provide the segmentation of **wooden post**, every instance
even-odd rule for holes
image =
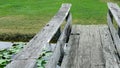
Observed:
[[[47,64],[46,63],[46,68],[56,68],[56,67],[58,63],[58,62],[62,62],[62,60],[64,56],[64,46],[66,43],[66,41],[70,34],[71,30],[71,26],[72,20],[71,21],[72,17],[71,19],[72,16],[69,14],[67,14],[67,19],[66,17],[67,21],[66,19],[67,22],[64,28],[62,33],[61,34],[60,38],[59,38],[57,43],[56,46],[55,50],[51,58]],[[61,65],[61,64],[62,63],[58,64]]]
[[[66,33],[67,36],[66,43],[68,42],[69,38],[71,32],[72,26],[72,14],[69,12],[68,16],[66,18],[66,22],[69,23],[69,27],[71,28],[68,28],[68,31],[71,31]]]
[[[111,33],[111,35],[113,39],[115,45],[118,53],[120,57],[120,37],[119,39],[120,34],[118,36],[118,32],[119,34],[120,32],[120,30],[117,31],[114,26],[113,23],[113,16],[118,26],[120,27],[120,18],[117,16],[119,16],[119,12],[118,11],[120,10],[119,6],[115,3],[108,3],[108,7],[109,11],[107,16],[108,26]],[[119,29],[120,29],[120,28],[119,27]]]
[[[108,10],[108,13],[110,17],[112,24],[113,22],[113,16],[110,10]],[[120,38],[120,27],[118,25],[118,35]]]
[[[67,29],[65,26],[66,32],[65,30],[66,39],[64,40],[66,44],[67,42],[68,42],[71,31],[72,18],[72,16],[70,12],[69,12],[66,18],[66,21],[67,25],[66,23]],[[61,65],[64,55],[65,51],[64,53],[64,46],[65,44],[64,44],[60,47],[61,53],[61,55],[59,61],[59,65]]]

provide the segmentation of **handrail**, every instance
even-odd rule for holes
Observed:
[[[45,47],[46,46],[47,46],[56,33],[59,29],[64,20],[67,19],[68,22],[69,18],[70,14],[71,16],[70,12],[71,4],[62,4],[62,5],[58,12],[49,22],[38,34],[37,33],[35,37],[34,35],[34,38],[28,43],[26,47],[22,48],[24,49],[16,55],[15,56],[12,60],[11,63],[10,63],[5,67],[8,68],[34,68],[36,66],[36,62],[38,58],[39,58],[42,53],[42,52]],[[70,33],[71,27],[70,23],[69,25],[66,29],[65,27],[65,32],[67,29],[68,33],[66,34],[65,35],[65,36]],[[63,29],[63,33],[60,35],[63,35],[64,31]],[[67,39],[66,37],[63,39]],[[56,45],[59,46],[61,45]]]
[[[64,53],[64,47],[65,43],[67,43],[69,37],[71,32],[71,28],[72,18],[71,14],[70,14],[67,19],[66,22],[67,20],[67,24],[65,26],[65,28],[64,28],[62,33],[58,41],[54,52],[53,55],[49,61],[46,66],[46,68],[56,68],[57,64],[57,63],[60,61],[58,60],[63,61],[59,59],[61,59],[61,55],[63,59]]]
[[[120,28],[120,10],[119,6],[115,3],[110,3],[109,1],[108,5],[109,11],[110,11],[112,16],[113,16],[116,21],[117,24]]]
[[[117,51],[120,57],[120,10],[119,6],[115,3],[113,3],[109,2],[108,4],[107,2],[108,7],[108,11],[107,18],[108,25],[111,33],[111,35],[113,39],[114,43],[116,46]],[[118,30],[116,30],[113,24],[113,18],[114,18],[118,26]]]

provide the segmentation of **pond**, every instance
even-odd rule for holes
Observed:
[[[7,64],[11,62],[11,60],[14,56],[16,54],[27,44],[24,42],[13,42],[15,43],[9,42],[2,42],[1,40],[0,45],[0,68],[4,68]]]
[[[5,49],[12,47],[13,43],[11,42],[6,42],[0,41],[0,50]]]
[[[12,58],[14,58],[14,57],[19,51],[20,53],[20,49],[21,51],[25,45],[26,47],[27,42],[6,42],[0,41],[0,68],[4,68],[6,65],[10,63]],[[42,56],[39,57],[36,63],[37,63],[37,68],[45,68],[45,65],[48,61],[52,55],[52,51],[49,51],[49,49],[44,49],[42,53]]]

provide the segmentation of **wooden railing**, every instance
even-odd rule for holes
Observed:
[[[120,9],[118,5],[114,3],[108,3],[108,11],[107,18],[108,24],[111,34],[111,35],[113,39],[113,41],[116,46],[117,52],[118,50],[119,58],[120,56]],[[118,29],[116,30],[115,26],[116,27],[115,25],[114,27],[114,19],[116,21]]]
[[[47,46],[51,46],[49,45],[50,43],[50,42],[53,38],[54,36],[55,38],[56,34],[58,34],[57,38],[58,38],[55,49],[51,58],[48,63],[47,62],[46,68],[56,68],[56,66],[61,57],[64,56],[64,50],[63,48],[66,42],[68,41],[71,30],[71,28],[72,16],[70,12],[71,4],[62,4],[62,5],[58,12],[40,32],[25,46],[22,51],[21,50],[18,54],[17,53],[14,57],[11,62],[12,63],[10,63],[5,67],[8,68],[36,68],[36,63],[37,59],[41,56],[43,49]],[[62,24],[64,21],[65,20],[67,22],[62,32],[61,33],[60,28]]]

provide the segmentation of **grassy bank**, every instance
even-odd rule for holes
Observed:
[[[31,36],[39,31],[54,15],[58,10],[61,4],[64,3],[71,3],[72,5],[71,11],[73,16],[73,24],[106,24],[106,19],[107,7],[106,2],[110,0],[1,0],[0,5],[0,38],[2,38],[5,40],[4,37],[8,36],[5,34],[15,37],[17,33],[21,39],[23,34],[23,37],[28,35],[31,34]],[[114,2],[119,2],[118,0],[114,0]],[[21,35],[21,36],[19,35],[20,33]],[[0,39],[1,40],[3,39]]]

